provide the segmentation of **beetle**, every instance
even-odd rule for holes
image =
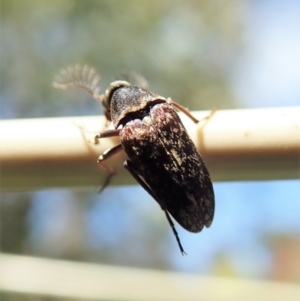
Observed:
[[[119,136],[121,142],[98,157],[98,163],[106,168],[104,164],[105,160],[111,157],[120,151],[124,150],[128,158],[123,165],[135,179],[156,201],[164,212],[176,238],[181,254],[185,253],[170,215],[184,228],[191,232],[200,232],[204,226],[209,227],[213,220],[215,205],[214,192],[209,173],[202,158],[188,134],[176,110],[180,110],[188,116],[193,122],[198,123],[197,119],[186,109],[169,98],[165,98],[149,91],[144,88],[122,80],[113,81],[103,95],[99,95],[99,89],[97,85],[99,78],[95,71],[87,66],[78,66],[66,70],[54,85],[57,88],[67,88],[73,86],[82,87],[97,100],[101,101],[104,107],[107,120],[112,122],[114,129],[104,131],[96,136],[96,140],[108,137]],[[103,187],[108,184],[113,172],[107,168],[109,175]]]

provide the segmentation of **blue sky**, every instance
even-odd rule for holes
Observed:
[[[265,0],[263,1],[251,1],[245,10],[243,18],[246,24],[244,35],[244,39],[247,46],[246,50],[241,57],[232,75],[232,89],[236,92],[237,98],[241,100],[241,106],[246,107],[292,106],[299,106],[300,102],[300,20],[299,16],[300,12],[300,2],[296,0],[281,1],[279,0]]]

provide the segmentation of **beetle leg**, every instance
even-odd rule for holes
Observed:
[[[210,111],[209,115],[208,115],[200,120],[199,119],[199,123],[203,121],[206,121],[203,126],[204,127],[214,114],[217,110],[215,107]]]
[[[149,194],[157,201],[154,195],[152,190],[151,189],[146,183],[138,174],[134,166],[130,160],[126,160],[123,164],[124,168],[128,170],[134,178]],[[158,203],[160,206],[162,205],[158,202]],[[161,206],[162,210],[165,210],[162,208]]]
[[[196,119],[190,112],[188,109],[175,102],[170,98],[168,98],[167,101],[167,103],[173,106],[177,109],[182,112],[190,118],[194,123],[198,123],[205,120],[209,121],[212,116],[213,116],[216,111],[216,108],[213,108],[208,116],[205,117],[200,120]]]
[[[180,241],[179,236],[176,230],[173,222],[167,210],[164,210],[166,217],[172,229],[177,241],[179,247],[182,254],[182,255],[186,255],[186,254],[182,246]]]
[[[118,136],[120,132],[121,131],[117,129],[113,129],[111,130],[107,130],[103,132],[96,135],[96,139],[104,138],[109,137]]]
[[[104,190],[109,184],[111,180],[115,173],[115,171],[104,164],[105,159],[106,160],[117,153],[122,150],[122,148],[121,144],[118,145],[113,147],[113,148],[106,150],[103,154],[99,156],[97,162],[108,174],[102,186],[99,191],[100,192]],[[98,134],[94,137],[95,144],[97,144],[99,139],[102,138],[117,136],[119,135],[120,130],[107,130],[103,132]]]
[[[119,144],[107,150],[101,155],[98,158],[97,162],[108,174],[104,182],[104,183],[100,189],[99,192],[103,191],[109,184],[111,180],[112,177],[114,176],[115,172],[113,169],[104,164],[104,161],[121,151],[123,149],[121,144]]]
[[[99,163],[101,165],[103,162],[104,161],[111,157],[122,150],[123,150],[123,148],[121,144],[119,144],[105,151],[103,154],[98,157],[97,163]]]
[[[159,202],[156,198],[155,195],[152,190],[147,184],[138,174],[134,166],[130,160],[126,160],[123,165],[125,169],[127,169],[139,184],[156,200],[162,209],[164,211],[169,224],[171,226],[173,233],[174,234],[180,250],[183,256],[184,255],[186,254],[182,246],[177,232],[169,214],[167,210],[163,208]]]
[[[107,130],[103,132],[99,133],[96,136],[95,134],[94,140],[94,144],[98,144],[98,140],[102,138],[104,138],[118,136],[120,132],[120,130],[116,130],[115,129],[111,130]]]
[[[186,115],[195,123],[197,123],[200,121],[194,117],[187,108],[186,108],[175,102],[170,98],[168,98],[167,101],[167,103],[173,106],[184,113]]]

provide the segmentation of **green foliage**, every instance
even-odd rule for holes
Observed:
[[[1,2],[1,26],[2,30],[1,45],[1,67],[3,118],[24,117],[34,117],[83,114],[100,114],[100,107],[86,102],[80,107],[83,96],[76,97],[75,93],[66,95],[51,88],[51,84],[54,76],[61,68],[78,63],[87,63],[95,67],[102,76],[101,86],[102,90],[123,69],[134,70],[142,74],[148,79],[152,91],[168,96],[192,109],[210,109],[215,106],[220,107],[231,107],[234,100],[227,84],[228,74],[232,66],[235,53],[240,45],[239,24],[237,1],[180,1],[108,1],[37,1],[31,0],[19,1],[6,0]]]

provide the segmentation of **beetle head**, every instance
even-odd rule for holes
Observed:
[[[100,96],[101,102],[105,109],[105,115],[108,120],[111,121],[111,107],[110,109],[111,101],[112,97],[114,92],[119,89],[125,87],[129,87],[132,85],[126,81],[123,81],[119,80],[117,81],[112,82],[106,90],[105,93]]]

